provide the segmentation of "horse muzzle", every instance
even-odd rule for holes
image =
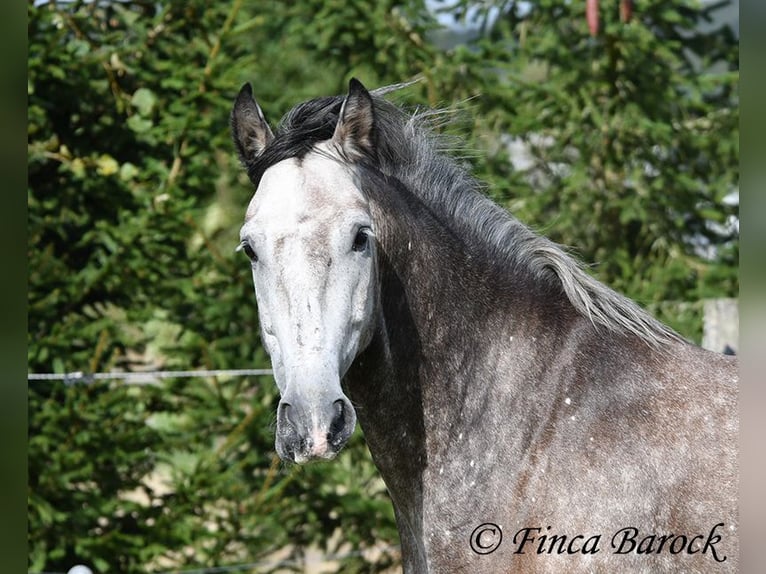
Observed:
[[[293,394],[288,394],[280,400],[277,417],[276,450],[282,460],[301,464],[314,460],[323,459],[328,460],[334,458],[345,445],[355,428],[356,416],[353,406],[345,395],[328,398],[324,396],[315,398],[311,401]]]

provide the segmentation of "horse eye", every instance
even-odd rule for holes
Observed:
[[[352,247],[352,250],[356,252],[362,252],[367,248],[369,240],[369,228],[362,228],[357,231]]]
[[[246,242],[243,242],[241,245],[242,250],[251,261],[255,262],[259,261],[257,255],[250,245]]]

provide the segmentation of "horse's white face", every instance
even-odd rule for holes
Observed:
[[[260,179],[240,233],[241,248],[250,257],[264,345],[271,358],[281,396],[278,409],[276,447],[280,458],[300,463],[317,458],[332,458],[345,444],[355,427],[356,413],[341,388],[341,380],[359,352],[369,344],[375,324],[377,285],[373,228],[368,202],[355,182],[353,163],[373,154],[374,113],[371,96],[359,82],[352,80],[331,138],[318,144],[302,158],[283,159],[267,168]],[[247,84],[240,92],[232,112],[232,131],[243,165],[250,166],[275,139]]]
[[[250,257],[264,345],[270,355],[281,397],[277,421],[277,450],[282,458],[302,462],[315,458],[332,458],[343,446],[353,430],[356,418],[352,406],[341,390],[341,380],[357,355],[369,342],[372,333],[376,283],[372,223],[366,200],[355,184],[351,171],[332,155],[332,146],[327,142],[303,158],[283,160],[266,170],[250,203],[240,235],[242,247]]]

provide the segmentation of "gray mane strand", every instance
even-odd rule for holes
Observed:
[[[538,277],[558,280],[565,294],[576,311],[596,325],[617,333],[631,333],[652,346],[658,347],[671,341],[684,340],[678,334],[655,319],[631,300],[617,293],[588,274],[579,263],[552,241],[535,233],[484,195],[481,186],[460,163],[445,152],[453,140],[438,134],[432,129],[434,119],[442,116],[444,112],[429,110],[408,114],[379,96],[400,86],[372,92],[375,104],[376,126],[382,172],[398,179],[435,211],[445,215],[468,236],[481,237],[499,261],[524,264]]]

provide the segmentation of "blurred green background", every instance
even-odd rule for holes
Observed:
[[[589,31],[583,3],[560,0],[476,2],[308,1],[294,3],[178,1],[28,3],[28,370],[32,373],[164,369],[269,367],[260,342],[248,262],[233,251],[251,187],[238,165],[227,126],[231,101],[247,80],[272,124],[296,102],[316,96],[344,93],[349,77],[358,76],[369,88],[421,76],[423,81],[392,97],[404,106],[449,107],[453,121],[441,128],[464,139],[456,151],[487,184],[487,193],[532,227],[566,245],[604,282],[633,298],[688,337],[700,341],[702,299],[738,296],[738,186],[739,182],[738,39],[730,2],[635,0],[629,20],[620,0],[599,0],[599,30]],[[396,569],[398,542],[391,507],[359,431],[336,462],[299,467],[281,465],[272,449],[277,391],[268,376],[173,379],[157,385],[127,385],[119,381],[69,385],[59,381],[28,382],[28,571],[64,572],[80,562],[99,572],[162,572],[241,564],[260,564],[240,571],[270,572],[275,561],[287,561],[278,571],[304,571],[313,552],[342,555],[330,571],[375,572]]]

